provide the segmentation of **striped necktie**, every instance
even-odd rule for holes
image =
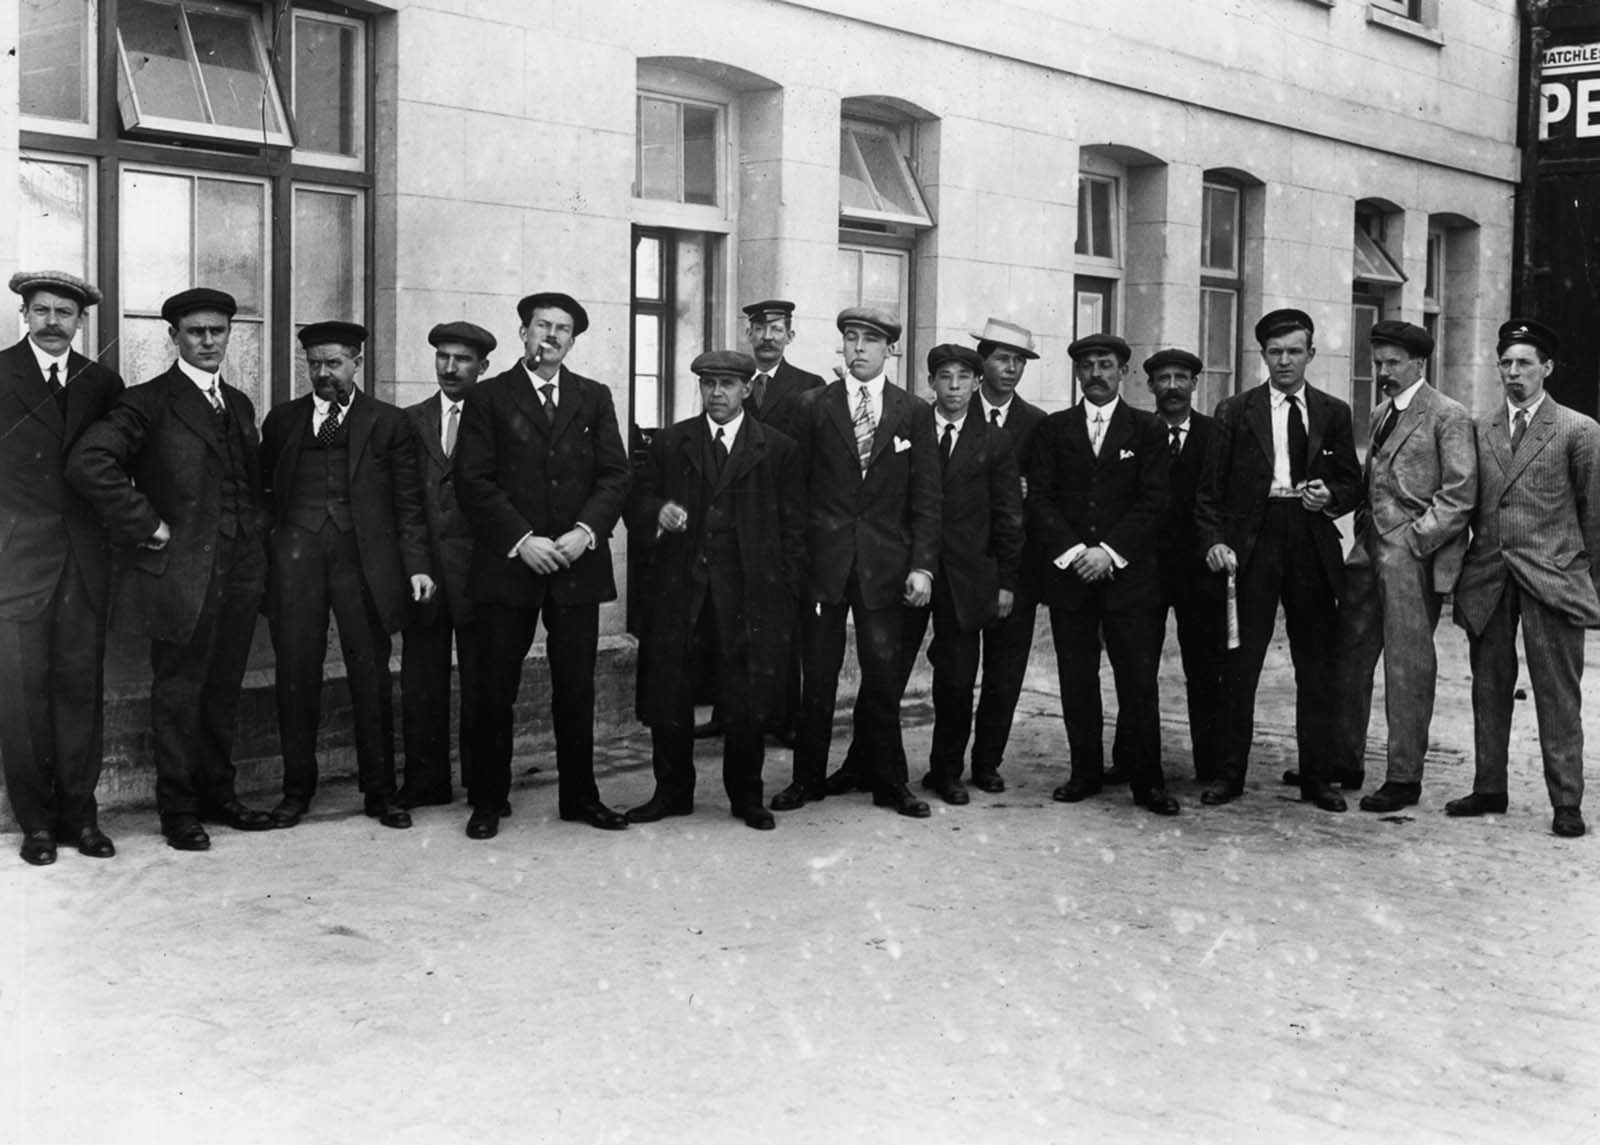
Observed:
[[[869,387],[863,384],[860,388],[860,396],[853,420],[860,464],[863,472],[868,468],[871,457],[875,427],[870,400]]]

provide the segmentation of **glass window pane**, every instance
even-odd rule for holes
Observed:
[[[197,182],[195,232],[198,249],[195,267],[195,282],[234,294],[243,315],[263,314],[264,301],[265,239],[265,188],[256,184],[200,178]]]
[[[294,104],[298,145],[305,150],[350,156],[358,154],[359,95],[362,87],[357,72],[357,30],[349,26],[297,15],[295,25]]]
[[[719,113],[717,109],[685,104],[682,108],[684,180],[684,201],[691,204],[716,205],[719,199],[717,186]]]
[[[120,357],[120,372],[129,385],[138,384],[152,379],[167,369],[176,358],[167,323],[159,318],[128,317],[122,317],[118,350]]]
[[[659,379],[653,375],[648,376],[640,375],[635,377],[634,386],[634,409],[632,415],[634,424],[644,429],[655,429],[660,427],[660,388]]]
[[[635,297],[642,300],[660,300],[662,296],[661,269],[661,239],[654,237],[640,237],[635,244]]]
[[[125,311],[158,312],[165,298],[194,284],[192,276],[191,219],[192,179],[135,170],[123,171],[120,211],[122,305]]]
[[[837,251],[836,264],[836,275],[837,293],[835,310],[842,310],[859,305],[861,294],[861,256],[859,250],[852,248],[842,248]]]
[[[206,95],[210,101],[213,123],[276,133],[282,130],[275,101],[268,96],[262,62],[256,52],[252,24],[248,17],[191,9],[187,15]]]
[[[20,108],[21,114],[83,123],[88,121],[88,84],[87,57],[90,28],[88,0],[22,0],[20,18],[21,45],[20,58]]]
[[[1232,372],[1236,359],[1235,341],[1237,329],[1236,312],[1238,296],[1235,291],[1206,288],[1201,291],[1201,356],[1205,370]]]
[[[242,321],[236,317],[231,327],[229,346],[222,371],[224,379],[250,397],[256,409],[258,420],[264,416],[266,409],[266,381],[263,375],[263,323],[256,321]]]
[[[861,255],[861,306],[886,308],[897,317],[903,315],[901,290],[904,255],[898,252],[863,251]]]
[[[22,158],[19,168],[20,191],[19,262],[25,268],[55,268],[88,277],[89,168],[85,165],[51,162]]]
[[[292,315],[296,327],[310,322],[328,320],[360,321],[362,304],[359,286],[358,199],[352,195],[297,188],[295,194]]]
[[[195,70],[191,65],[182,30],[183,14],[176,5],[155,3],[150,0],[122,0],[119,6],[118,31],[127,60],[126,75],[136,94],[142,116],[170,118],[206,122]]]
[[[1115,258],[1113,239],[1114,203],[1114,184],[1108,181],[1095,180],[1091,184],[1091,254],[1098,257]]]
[[[658,376],[660,367],[660,334],[661,320],[658,314],[635,314],[634,319],[634,371],[637,375]]]
[[[923,209],[915,192],[909,185],[897,151],[897,144],[891,137],[862,131],[853,132],[873,188],[881,200],[881,209],[909,215],[923,215]]]
[[[669,100],[641,97],[639,101],[639,196],[643,198],[678,201],[679,151],[678,104]]]
[[[1202,228],[1203,232],[1202,269],[1232,274],[1237,271],[1237,253],[1238,249],[1237,216],[1238,193],[1235,189],[1209,186],[1204,189]]]
[[[1090,254],[1089,241],[1089,182],[1081,177],[1079,181],[1077,203],[1077,228],[1075,244],[1075,254],[1086,255]]]
[[[840,184],[841,208],[874,211],[882,209],[872,189],[868,174],[855,145],[853,133],[847,128],[841,132]]]

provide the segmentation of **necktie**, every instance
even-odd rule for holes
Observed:
[[[1105,420],[1103,411],[1096,409],[1094,415],[1091,436],[1091,445],[1093,453],[1098,456],[1100,451],[1103,437]]]
[[[1002,426],[1000,409],[996,408],[990,410],[990,424],[998,428]]]
[[[947,464],[953,451],[955,435],[955,425],[952,421],[944,424],[940,445],[941,467]]]
[[[443,431],[443,450],[447,457],[453,456],[459,425],[459,406],[453,403],[448,410]]]
[[[864,385],[860,387],[860,396],[853,420],[860,464],[864,474],[868,467],[871,457],[875,427],[870,401],[869,388]]]
[[[713,454],[715,461],[716,475],[720,477],[728,457],[729,453],[725,438],[725,428],[720,426],[716,430],[713,446]]]
[[[1169,431],[1170,437],[1169,454],[1172,459],[1178,459],[1182,450],[1182,431],[1180,426],[1170,426]]]
[[[1287,397],[1289,408],[1287,434],[1289,453],[1289,464],[1291,484],[1297,487],[1304,483],[1306,476],[1308,445],[1308,437],[1297,394]]]
[[[1392,403],[1374,438],[1373,447],[1374,453],[1381,448],[1392,433],[1397,423],[1399,415],[1399,408]]]
[[[543,408],[548,424],[553,426],[555,418],[555,405],[553,395],[555,388],[554,383],[546,383],[540,387]]]
[[[764,373],[759,373],[755,376],[751,398],[753,412],[759,413],[764,404],[764,402],[769,375]]]
[[[341,407],[335,403],[331,403],[328,412],[317,433],[317,440],[325,448],[331,445],[339,427],[341,416]]]
[[[1519,409],[1514,416],[1511,437],[1511,449],[1514,454],[1520,445],[1526,433],[1528,421],[1528,412],[1524,409]]]
[[[214,416],[219,425],[226,425],[226,408],[221,397],[218,383],[214,380],[208,390],[207,395],[212,407]]]
[[[65,409],[65,390],[60,380],[58,363],[51,362],[47,383],[49,389],[59,407]]]

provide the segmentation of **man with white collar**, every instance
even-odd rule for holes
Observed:
[[[1463,406],[1428,384],[1423,375],[1435,341],[1424,327],[1389,319],[1373,325],[1369,338],[1374,374],[1385,398],[1374,412],[1353,546],[1345,562],[1346,586],[1340,609],[1338,714],[1332,726],[1335,734],[1334,775],[1348,791],[1362,785],[1374,671],[1380,654],[1384,662],[1388,768],[1382,785],[1359,801],[1362,811],[1389,813],[1418,803],[1434,700],[1437,668],[1434,635],[1444,595],[1454,589],[1467,543],[1465,529],[1477,496],[1477,460],[1471,419]]]
[[[1520,623],[1534,698],[1546,786],[1553,809],[1552,833],[1564,837],[1583,836],[1584,738],[1581,707],[1586,631],[1600,624],[1600,425],[1557,402],[1544,390],[1560,346],[1555,332],[1533,320],[1513,319],[1500,327],[1497,350],[1505,401],[1475,419],[1480,495],[1471,521],[1472,535],[1455,593],[1455,620],[1467,630],[1472,668],[1476,771],[1472,793],[1445,806],[1449,816],[1468,817],[1506,811],[1508,754],[1518,667],[1514,640]]]
[[[23,836],[20,857],[33,866],[54,863],[60,841],[95,859],[114,855],[114,843],[99,830],[94,792],[101,768],[103,660],[109,568],[107,535],[90,505],[65,481],[65,458],[83,430],[110,410],[125,386],[119,376],[71,349],[84,313],[102,297],[93,285],[59,270],[13,274],[9,288],[21,296],[26,338],[0,353],[0,521],[5,531],[0,562],[0,753],[8,799]]]

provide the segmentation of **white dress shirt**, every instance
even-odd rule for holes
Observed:
[[[1097,414],[1102,420],[1098,434],[1099,444],[1103,446],[1105,436],[1109,431],[1109,424],[1121,399],[1115,397],[1103,406],[1096,406],[1084,399],[1082,403],[1086,418],[1086,428],[1093,448],[1096,443],[1096,426],[1095,421]],[[1066,570],[1081,552],[1090,547],[1080,542],[1058,556],[1053,563],[1059,569]],[[1102,541],[1098,545],[1111,559],[1115,571],[1126,567],[1128,562],[1114,549]]]
[[[1288,395],[1274,386],[1270,386],[1270,409],[1273,445],[1273,480],[1269,495],[1277,497],[1299,495],[1299,491],[1295,489],[1291,476],[1288,436],[1289,410]],[[1303,382],[1292,396],[1297,397],[1303,424],[1309,434],[1309,419],[1306,400],[1307,387]]]
[[[333,403],[322,398],[312,393],[313,407],[312,434],[317,434],[330,413]],[[355,397],[359,393],[359,389],[353,389],[347,402],[340,407],[340,416],[341,422],[348,417],[350,406]]]
[[[57,369],[58,380],[61,385],[65,386],[69,380],[67,367],[70,350],[65,352],[58,356],[51,356],[29,337],[28,343],[38,363],[43,377],[48,381],[51,365],[55,365]]]

